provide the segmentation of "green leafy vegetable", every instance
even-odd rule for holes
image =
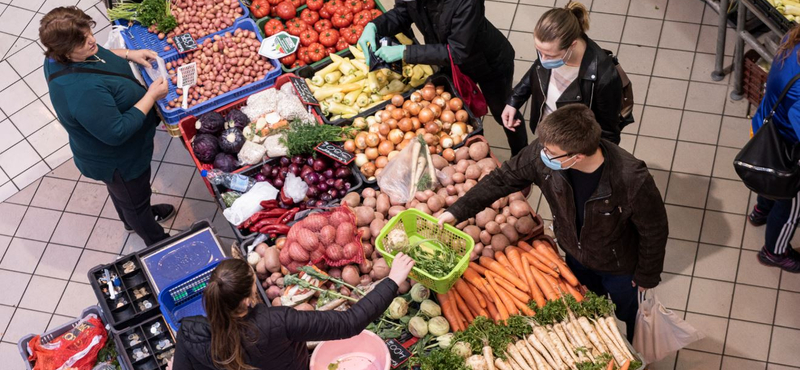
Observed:
[[[435,239],[426,239],[412,245],[406,249],[405,253],[415,261],[415,266],[431,275],[439,277],[444,277],[452,271],[458,263],[459,257],[454,250]],[[422,246],[425,242],[439,244],[437,249]]]
[[[289,123],[287,127],[281,129],[284,133],[280,139],[280,143],[286,146],[289,155],[295,155],[308,154],[314,152],[314,148],[321,143],[326,141],[331,142],[339,142],[344,141],[348,133],[354,129],[351,127],[341,127],[330,125],[320,125],[315,122],[307,122],[297,119]]]
[[[420,366],[420,370],[440,370],[444,369],[451,370],[469,370],[466,366],[463,358],[454,353],[449,350],[441,349],[436,349],[424,356],[414,356],[409,361],[409,367],[414,366]]]
[[[111,21],[122,19],[130,21],[136,21],[146,27],[156,25],[159,32],[167,33],[173,30],[178,24],[170,9],[171,5],[169,0],[144,0],[139,3],[131,2],[122,2],[107,10],[107,13]]]

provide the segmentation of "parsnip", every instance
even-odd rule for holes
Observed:
[[[575,360],[572,353],[566,349],[557,334],[552,330],[548,326],[547,330],[547,334],[553,347],[558,353],[562,359],[571,369],[576,370]]]
[[[528,350],[524,340],[518,340],[514,345],[519,352],[525,360],[525,361],[532,369],[537,364]]]
[[[582,316],[576,319],[578,323],[594,347],[599,353],[604,353],[608,351],[593,327],[589,321],[586,317]]]
[[[631,359],[631,361],[635,361],[636,359],[629,350],[619,331],[616,320],[612,316],[608,316],[599,320],[603,320],[611,333],[612,339],[616,341],[620,347],[627,358]]]
[[[608,350],[613,357],[615,361],[619,366],[627,359],[617,347],[617,345],[607,336],[605,331],[600,324],[595,321],[594,323],[594,327],[601,339],[606,345]]]
[[[528,364],[525,360],[522,355],[519,351],[512,343],[508,343],[507,346],[506,351],[510,356],[510,358],[514,360],[522,370],[533,370]]]
[[[555,364],[554,368],[560,369],[564,369],[565,365],[564,361],[561,355],[557,349],[553,345],[546,330],[542,326],[538,326],[534,328],[534,334],[540,342],[546,349],[551,356]]]
[[[527,339],[531,346],[537,351],[538,351],[550,367],[556,370],[562,368],[556,362],[553,358],[550,353],[533,333]]]

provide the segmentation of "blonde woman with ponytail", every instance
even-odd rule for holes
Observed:
[[[386,310],[397,293],[399,284],[406,279],[415,262],[401,252],[396,256],[388,276],[356,304],[346,311],[298,311],[289,307],[268,307],[259,301],[256,288],[257,280],[252,268],[244,261],[236,259],[223,260],[215,269],[203,294],[206,317],[194,316],[183,319],[176,341],[176,350],[172,363],[172,370],[300,370],[309,368],[309,355],[305,341],[315,341],[343,339],[357,335]]]
[[[538,58],[514,89],[501,116],[504,127],[526,137],[526,130],[517,128],[524,123],[518,117],[518,112],[527,100],[531,97],[530,120],[531,131],[535,133],[539,122],[558,108],[568,104],[579,103],[590,107],[602,129],[602,137],[616,144],[620,142],[621,119],[620,114],[622,98],[622,83],[611,56],[586,35],[589,28],[589,15],[585,6],[577,2],[570,2],[563,8],[552,9],[544,13],[535,27],[533,40]]]

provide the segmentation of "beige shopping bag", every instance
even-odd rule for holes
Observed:
[[[662,305],[654,293],[648,291],[639,294],[639,309],[637,314],[634,338],[632,345],[643,356],[646,363],[652,363],[662,359],[668,355],[698,340],[702,339],[706,336],[687,322],[680,318],[673,312]]]

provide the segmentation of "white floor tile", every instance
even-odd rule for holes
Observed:
[[[68,134],[58,120],[55,120],[50,123],[38,131],[28,137],[28,140],[41,157],[46,157],[58,150],[68,143]]]
[[[51,170],[44,161],[40,161],[30,168],[26,170],[17,176],[13,180],[14,184],[20,189],[24,188],[28,185],[32,183],[43,176]]]
[[[0,155],[0,167],[8,176],[13,178],[26,170],[41,160],[41,159],[27,141],[21,141]]]
[[[7,114],[13,114],[26,106],[32,102],[37,98],[33,91],[21,79],[7,88],[0,93],[0,108]]]
[[[48,93],[49,89],[47,82],[44,75],[43,69],[44,68],[40,67],[29,74],[23,78],[36,95],[40,97]]]
[[[25,107],[18,112],[12,115],[10,119],[21,133],[25,136],[29,136],[57,118],[50,112],[42,101],[38,100]]]
[[[44,14],[40,13],[36,13],[20,36],[25,38],[34,40],[39,39],[39,33],[38,35],[39,30],[40,22],[44,15]]]
[[[66,6],[74,6],[78,4],[79,0],[47,0],[42,6],[38,12],[46,13],[53,9],[57,7]]]
[[[50,168],[55,168],[61,165],[67,161],[72,158],[73,154],[69,145],[65,145],[49,156],[45,158],[45,162],[47,163]]]
[[[24,138],[10,120],[6,119],[6,120],[0,122],[0,152],[4,151],[16,144]]]
[[[0,17],[0,31],[17,35],[22,32],[34,15],[33,11],[11,6],[6,9]]]
[[[46,0],[11,0],[10,4],[15,6],[34,11],[38,11],[41,6]]]
[[[36,43],[31,43],[26,47],[7,59],[7,60],[20,76],[24,76],[30,73],[40,66],[43,62],[44,56],[42,48]]]
[[[21,78],[6,60],[5,61],[0,62],[0,92],[10,86]],[[2,33],[0,33],[0,47],[2,44]],[[2,52],[2,48],[0,48],[0,52]]]

